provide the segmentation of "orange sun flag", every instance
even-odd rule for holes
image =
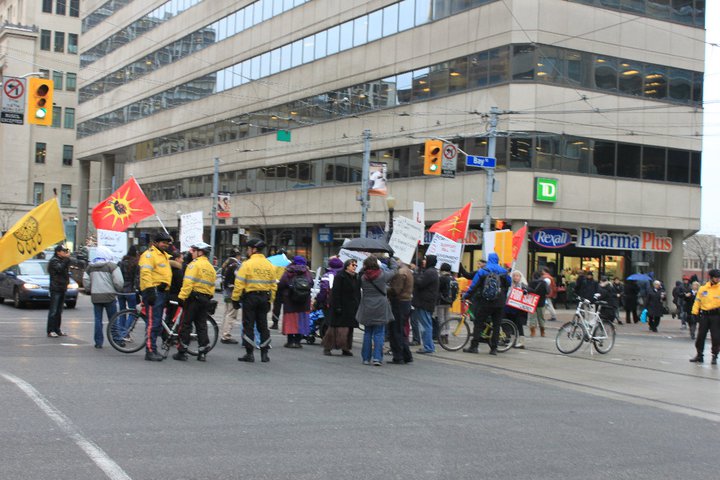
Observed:
[[[472,203],[468,203],[461,209],[455,212],[451,215],[440,221],[432,225],[429,229],[430,232],[438,233],[456,242],[461,242],[464,240],[467,230]]]
[[[149,216],[155,214],[155,210],[149,200],[145,195],[135,179],[132,177],[127,181],[111,195],[93,208],[92,215],[92,219],[95,226],[98,229],[117,231],[126,231],[132,223],[136,223]]]

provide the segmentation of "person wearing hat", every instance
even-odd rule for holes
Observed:
[[[221,343],[228,344],[235,344],[240,343],[232,337],[231,332],[237,320],[238,310],[234,306],[232,302],[232,290],[234,289],[235,275],[241,264],[241,251],[238,247],[233,247],[230,257],[222,264],[222,283],[225,305],[225,309],[221,331]]]
[[[95,254],[83,277],[83,284],[86,291],[90,293],[94,309],[94,340],[95,348],[102,348],[104,339],[102,325],[103,310],[105,311],[109,320],[114,316],[117,310],[117,293],[123,289],[124,281],[121,269],[112,261],[113,253],[106,247],[100,246],[95,249]],[[121,338],[117,338],[117,342],[121,344],[125,341]]]
[[[257,327],[260,333],[261,362],[269,362],[270,334],[267,322],[267,315],[270,310],[270,306],[277,290],[277,283],[275,275],[275,268],[267,259],[262,252],[266,245],[261,239],[251,239],[247,241],[248,258],[237,271],[232,296],[233,305],[239,310],[242,299],[243,317],[243,345],[246,350],[246,355],[238,358],[239,361],[248,362],[254,362],[254,352],[255,344],[254,339],[250,337]]]
[[[171,283],[172,275],[169,256],[167,251],[173,238],[166,232],[162,231],[155,235],[153,244],[144,252],[139,261],[141,295],[147,310],[148,329],[150,333],[146,340],[146,352],[145,361],[163,361],[163,356],[157,353],[156,340],[162,329],[162,318],[167,296],[167,291]]]
[[[710,332],[711,340],[712,365],[716,365],[717,361],[718,353],[720,353],[720,270],[716,269],[711,269],[708,274],[711,279],[699,288],[692,309],[692,315],[699,319],[699,325],[695,345],[697,354],[689,362],[702,363],[704,359],[704,345],[708,331]]]
[[[61,331],[61,320],[63,307],[70,277],[69,270],[71,262],[69,249],[64,245],[60,244],[55,247],[53,256],[48,263],[48,271],[50,279],[49,289],[50,293],[50,303],[47,321],[47,336],[54,338],[67,335]]]
[[[179,303],[184,306],[178,333],[178,352],[173,355],[173,359],[180,361],[186,361],[188,357],[186,353],[189,345],[193,324],[197,333],[198,347],[197,361],[205,361],[209,342],[207,330],[207,317],[208,307],[214,295],[216,272],[207,257],[211,250],[211,245],[201,241],[193,245],[191,250],[193,259],[186,267],[181,290],[178,296]]]
[[[313,284],[312,274],[308,270],[306,259],[302,256],[295,256],[278,283],[277,294],[281,299],[283,304],[283,314],[282,333],[287,336],[286,348],[301,348],[300,340],[309,334],[309,316],[311,308],[311,288]]]

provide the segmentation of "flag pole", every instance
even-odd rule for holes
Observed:
[[[169,233],[159,216],[156,213],[156,217],[161,226],[165,233],[169,235]]]

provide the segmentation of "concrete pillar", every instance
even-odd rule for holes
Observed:
[[[324,255],[323,253],[324,251],[323,245],[319,241],[319,230],[320,226],[316,224],[312,225],[311,252],[311,261],[312,269],[315,270],[319,267],[323,265]]]
[[[515,265],[515,269],[521,271],[527,278],[529,273],[528,270],[528,251],[529,227],[527,237],[523,243],[519,252]],[[524,220],[511,220],[512,230],[514,234],[516,232],[525,225]]]
[[[116,188],[121,184],[116,182],[113,185],[113,181],[115,174],[115,155],[104,155],[101,161],[100,179],[99,201],[107,197],[113,193],[113,187]]]
[[[79,187],[78,218],[78,223],[76,243],[76,248],[79,246],[84,245],[88,234],[89,216],[89,199],[90,181],[91,161],[79,161]]]
[[[662,273],[663,277],[658,277],[659,279],[664,280],[666,288],[669,288],[670,284],[674,286],[674,282],[682,279],[683,263],[683,244],[684,236],[682,230],[671,230],[669,234],[672,240],[672,250],[669,254],[665,254],[664,265],[662,265]]]

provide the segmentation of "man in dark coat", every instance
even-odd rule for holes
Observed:
[[[344,262],[344,269],[338,272],[334,277],[329,298],[329,314],[327,319],[328,327],[323,338],[324,355],[330,356],[333,349],[341,349],[344,356],[352,356],[352,346],[353,328],[357,327],[356,315],[360,302],[361,295],[360,290],[360,279],[356,272],[358,265],[356,259],[349,259]]]
[[[399,364],[411,363],[413,360],[406,332],[406,328],[412,309],[411,305],[414,286],[414,278],[411,270],[405,264],[398,260],[399,267],[397,272],[390,282],[388,291],[388,295],[393,313],[393,318],[389,324],[389,340],[393,356],[392,363]]]
[[[417,353],[424,354],[429,354],[434,353],[435,349],[433,340],[432,317],[437,301],[439,294],[439,273],[435,267],[438,258],[434,255],[427,255],[425,258],[425,264],[423,269],[416,272],[414,276],[414,281],[412,305],[415,309],[412,314],[416,318],[421,330],[422,344],[421,348],[417,350]]]
[[[648,311],[648,323],[650,331],[657,333],[661,318],[664,312],[664,304],[666,296],[665,291],[662,287],[660,280],[655,280],[652,285],[645,298],[645,305]]]
[[[579,276],[577,281],[576,290],[576,294],[580,299],[594,300],[594,295],[599,292],[599,286],[598,282],[594,280],[593,273],[591,272],[586,272],[584,276]]]
[[[48,263],[48,271],[50,279],[49,289],[50,293],[50,303],[47,321],[47,336],[55,338],[67,335],[61,331],[61,320],[64,301],[70,277],[69,270],[71,262],[69,249],[62,245],[57,245],[54,250],[54,255]]]

